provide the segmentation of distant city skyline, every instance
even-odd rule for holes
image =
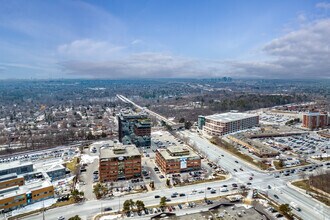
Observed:
[[[0,0],[0,79],[32,79],[81,78],[123,79],[144,78],[195,78],[222,77],[226,76],[234,78],[294,78],[303,79],[330,78],[330,1],[299,0],[283,1],[264,1],[260,0],[246,1],[205,1],[183,0],[177,1],[153,0],[144,0],[130,1],[126,0],[92,1],[49,1]]]

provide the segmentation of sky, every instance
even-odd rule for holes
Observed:
[[[63,0],[0,0],[0,79],[55,79],[59,78],[118,79],[149,78],[201,78],[229,76],[235,78],[259,78],[330,79],[330,1],[298,0],[251,0],[247,1],[225,0],[107,0],[100,1]]]

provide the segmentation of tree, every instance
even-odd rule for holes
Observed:
[[[87,135],[87,139],[90,140],[96,139],[95,138],[95,137],[90,130]]]
[[[160,200],[160,205],[161,207],[165,207],[166,205],[166,197],[161,197]]]
[[[166,184],[169,188],[171,184],[170,183],[170,179],[166,179]]]
[[[71,217],[67,220],[83,220],[77,215],[73,216],[75,217]]]
[[[291,210],[290,206],[288,205],[290,204],[281,204],[279,207],[279,211],[283,213],[284,214],[289,214],[289,213]]]
[[[138,211],[144,210],[145,209],[145,205],[143,201],[139,200],[137,200],[135,204],[136,204]]]
[[[130,200],[126,200],[123,204],[123,211],[125,212],[129,212],[131,209]]]
[[[151,181],[149,184],[149,186],[152,188],[150,189],[154,189],[155,188],[154,183],[154,181]]]
[[[94,193],[97,199],[99,199],[106,195],[108,193],[108,189],[103,185],[99,183],[95,184],[97,185],[94,185],[93,189],[93,193]]]
[[[81,192],[76,189],[75,189],[71,192],[71,196],[74,200],[76,202],[80,201],[84,196],[84,192],[81,191]]]
[[[185,124],[185,129],[189,130],[191,128],[192,124],[190,121],[186,121]]]

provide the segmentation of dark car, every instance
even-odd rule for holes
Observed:
[[[179,196],[182,197],[186,196],[186,194],[184,193],[180,193]]]
[[[110,207],[106,207],[105,206],[104,211],[111,211],[113,209]]]
[[[170,202],[171,200],[172,199],[166,198],[166,202]]]
[[[160,196],[159,195],[155,195],[155,198],[160,198]]]
[[[279,199],[278,195],[274,194],[274,198]]]
[[[240,163],[237,161],[235,161],[235,163]]]
[[[237,169],[234,169],[235,172],[237,172]]]

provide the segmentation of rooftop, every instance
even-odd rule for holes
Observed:
[[[11,173],[9,174],[8,174],[0,176],[0,182],[12,179],[15,179],[19,177],[23,177],[21,176],[19,176],[15,173]]]
[[[303,115],[312,116],[327,115],[327,113],[323,112],[322,112],[307,112],[302,114],[305,114]]]
[[[245,119],[253,117],[254,117],[258,116],[254,114],[241,113],[231,112],[226,112],[228,113],[216,114],[208,116],[205,116],[206,119],[215,120],[215,121],[224,122],[230,122]]]
[[[0,166],[0,170],[4,170],[20,167],[29,166],[33,166],[33,163],[31,162],[25,162],[17,161],[13,161],[11,162],[5,163],[1,163]]]
[[[123,146],[122,144],[118,143],[113,147],[103,148],[100,149],[100,159],[105,158],[110,158],[125,157],[136,156],[141,155],[138,149],[135,145],[127,145]]]
[[[165,149],[158,149],[158,151],[165,159],[166,160],[175,159],[179,159],[183,157],[196,158],[200,158],[196,153],[188,149],[188,147],[180,146],[172,146]]]
[[[16,186],[10,187],[0,190],[0,199],[8,198],[11,197],[24,194],[36,189],[43,188],[50,186],[52,186],[52,184],[46,179],[32,179],[34,180],[26,181],[24,186]]]

